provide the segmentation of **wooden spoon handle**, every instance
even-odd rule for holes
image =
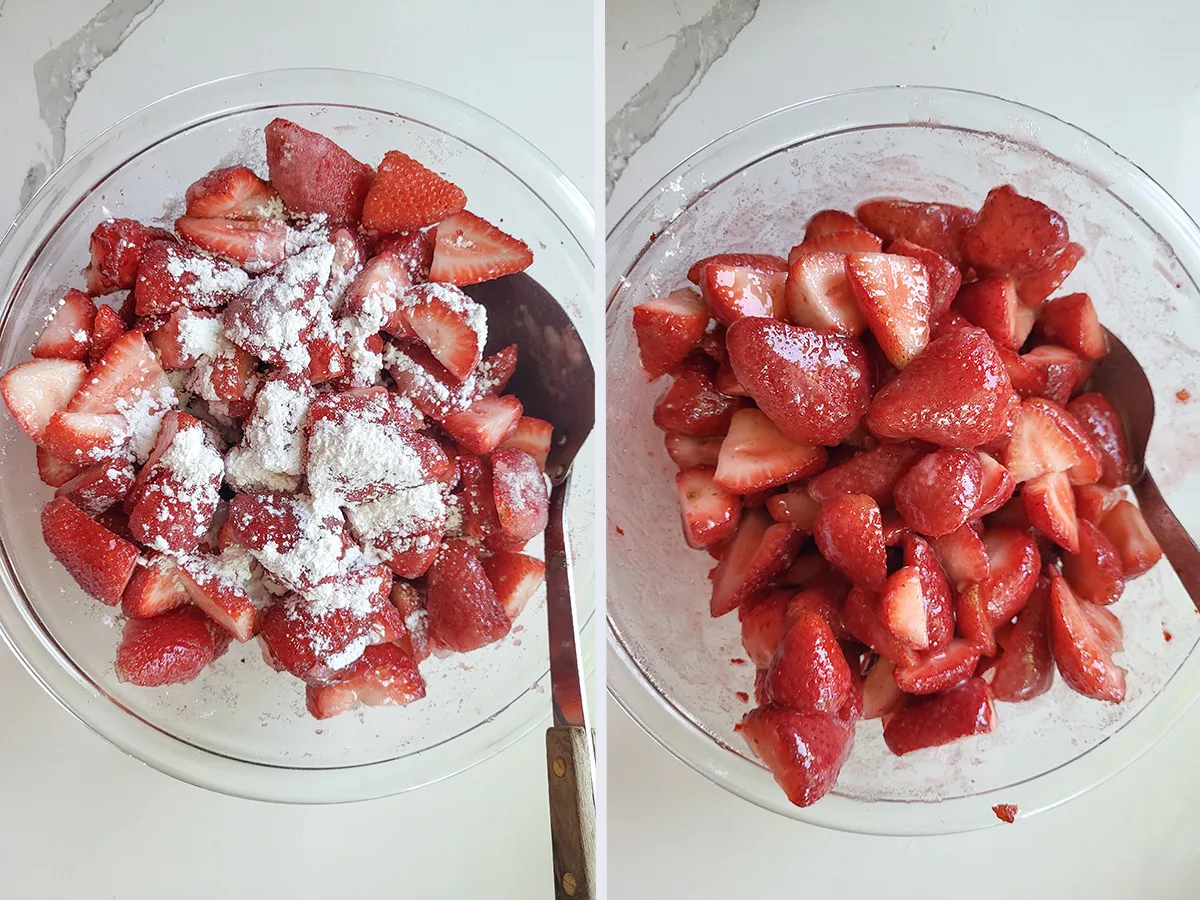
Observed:
[[[596,900],[596,829],[589,732],[581,726],[548,728],[546,739],[548,767],[550,820],[552,841],[556,900]]]
[[[1142,479],[1132,487],[1138,499],[1144,519],[1162,548],[1164,553],[1196,607],[1200,610],[1200,550],[1169,507],[1150,473],[1146,471]]]

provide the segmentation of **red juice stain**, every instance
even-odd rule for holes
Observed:
[[[621,536],[624,536],[625,532],[623,530],[620,526],[614,526],[615,528],[616,533]]]
[[[747,661],[742,658],[731,658],[730,662],[735,665],[746,665]]]
[[[1190,399],[1190,392],[1185,389],[1181,389],[1176,392],[1175,396],[1178,402],[1183,403],[1187,403]]]
[[[749,702],[749,694],[746,692],[738,691],[736,695],[742,702],[747,703]]]
[[[742,731],[742,722],[734,723],[733,729],[734,733]]]
[[[1008,804],[998,804],[992,807],[994,814],[1001,820],[1010,824],[1014,822],[1018,814],[1019,810],[1016,805]]]
[[[1163,636],[1165,641],[1169,642],[1173,639],[1173,635],[1168,629],[1164,628],[1163,631]]]

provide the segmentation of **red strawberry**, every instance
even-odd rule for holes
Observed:
[[[1042,398],[1029,398],[1022,402],[1017,414],[1012,435],[1004,454],[1004,464],[1015,482],[1019,484],[1042,475],[1067,471],[1086,460],[1082,454],[1079,430],[1061,408]]]
[[[501,639],[509,633],[511,623],[474,549],[463,540],[451,540],[444,545],[428,574],[427,594],[430,634],[456,652],[467,652]]]
[[[415,287],[406,298],[404,314],[408,324],[437,360],[461,381],[474,371],[480,362],[482,354],[482,340],[474,318],[480,308],[455,287],[431,284]]]
[[[911,665],[897,665],[894,675],[897,685],[907,693],[920,695],[941,693],[968,679],[975,670],[981,654],[979,648],[964,640],[954,638],[941,650],[932,652]]]
[[[824,577],[810,581],[808,587],[791,595],[786,601],[786,619],[789,624],[796,621],[805,613],[814,613],[824,620],[837,640],[847,640],[851,637],[842,620],[842,606],[850,586],[838,576],[827,573]],[[853,668],[853,661],[847,657]]]
[[[1126,579],[1138,576],[1149,570],[1162,556],[1162,550],[1156,538],[1147,525],[1140,509],[1127,500],[1120,500],[1102,519],[1099,526],[1118,552]]]
[[[128,436],[126,419],[122,415],[114,413],[99,414],[64,412],[55,413],[46,428],[41,441],[43,447],[54,456],[86,466],[95,460],[109,458],[122,451]]]
[[[189,352],[187,336],[194,329],[219,329],[218,314],[211,312],[197,312],[182,308],[173,311],[165,323],[148,336],[148,341],[157,353],[164,369],[169,370],[191,369],[195,365],[199,357]]]
[[[162,229],[148,226],[131,219],[109,219],[98,225],[92,233],[90,240],[91,262],[84,271],[88,293],[95,296],[133,287],[144,248],[154,240],[174,240],[174,236]]]
[[[1019,358],[1029,376],[1024,392],[1014,381],[1014,388],[1024,396],[1040,396],[1064,406],[1072,394],[1081,369],[1081,359],[1070,350],[1052,345],[1041,345]]]
[[[818,614],[806,611],[785,633],[768,667],[765,688],[771,704],[805,713],[835,713],[843,706],[850,692],[851,673],[844,654],[827,622]]]
[[[220,499],[219,492],[224,472],[223,460],[212,444],[200,422],[188,416],[170,434],[168,428],[161,428],[154,463],[148,462],[138,480],[145,479],[129,507],[129,529],[137,541],[165,552],[179,553],[193,550],[208,531]]]
[[[521,450],[511,449],[500,449],[492,453],[493,489],[501,536],[509,542],[522,545],[545,530],[548,519],[548,496],[545,476],[532,458]]]
[[[824,251],[804,254],[797,259],[788,272],[784,292],[785,304],[789,318],[794,324],[833,331],[847,337],[857,337],[868,325],[847,278],[844,254]]]
[[[455,185],[402,152],[393,150],[385,154],[367,194],[362,209],[363,226],[385,234],[411,231],[435,224],[463,210],[467,200],[465,193]]]
[[[930,288],[928,275],[922,263],[909,257],[878,253],[852,253],[846,256],[845,264],[848,281],[870,329],[890,363],[902,370],[929,342]]]
[[[985,585],[973,583],[964,586],[957,595],[955,605],[955,619],[959,636],[978,651],[985,658],[995,657],[997,650],[996,624],[992,622],[988,607],[988,598]]]
[[[853,638],[867,646],[880,656],[898,664],[913,664],[918,660],[915,652],[896,639],[884,624],[878,600],[871,592],[856,586],[849,591],[843,607],[842,614],[844,628]]]
[[[874,448],[855,455],[846,461],[814,477],[809,483],[808,492],[819,501],[824,502],[840,494],[861,493],[872,497],[880,504],[891,503],[896,482],[927,452],[927,446],[914,442],[899,443],[882,443]]]
[[[674,292],[665,298],[655,299],[636,306],[633,311],[633,324],[639,347],[642,367],[652,379],[665,374],[681,362],[704,335],[709,321],[708,309],[701,297],[691,290],[683,289]]]
[[[979,454],[974,451],[943,449],[930,453],[914,465],[896,484],[895,501],[897,510],[910,528],[923,534],[935,537],[950,534],[959,528],[973,515],[981,497],[983,474]]]
[[[1027,273],[1047,265],[1062,253],[1069,241],[1067,224],[1060,215],[1040,202],[1018,194],[1009,184],[991,190],[979,212],[977,221],[963,233],[961,243],[962,254],[968,263],[983,271],[1017,274]]]
[[[781,318],[785,310],[784,291],[787,276],[783,273],[761,274],[753,269],[719,264],[711,264],[706,267],[700,284],[704,300],[714,316],[726,326],[743,317]]]
[[[229,574],[221,564],[221,557],[189,556],[177,559],[180,576],[192,602],[210,618],[241,642],[247,641],[255,634],[258,624],[258,611],[246,594],[243,585]]]
[[[728,492],[714,484],[715,469],[710,466],[698,466],[678,471],[676,479],[684,536],[689,546],[699,550],[731,537],[737,526],[741,510],[741,501],[735,492]]]
[[[1044,577],[1039,579],[1026,607],[1018,616],[1007,646],[997,662],[991,684],[995,699],[1010,702],[1017,702],[1031,699],[1049,690],[1054,678],[1054,661],[1050,649],[1049,625],[1050,580]]]
[[[429,275],[434,253],[434,238],[429,231],[412,231],[385,237],[379,243],[376,249],[377,254],[387,254],[396,256],[400,260],[412,283],[424,283],[430,280]]]
[[[119,314],[109,306],[99,306],[96,311],[90,339],[90,346],[87,360],[89,365],[93,366],[101,360],[108,349],[125,331],[124,323]]]
[[[1098,360],[1108,353],[1106,335],[1089,296],[1085,293],[1075,293],[1051,300],[1042,307],[1038,322],[1040,334],[1049,342],[1067,348],[1086,360]]]
[[[698,438],[683,434],[667,433],[665,437],[665,443],[668,454],[680,469],[688,468],[699,465],[716,466],[723,437]]]
[[[906,696],[896,683],[893,676],[894,664],[890,660],[879,658],[865,677],[863,687],[863,704],[862,719],[873,719],[886,717],[900,707]]]
[[[375,176],[373,169],[357,160],[330,139],[282,118],[276,118],[265,127],[266,155],[271,183],[289,210],[306,214],[324,213],[335,224],[357,223],[362,216],[364,200]]]
[[[848,231],[862,231],[867,229],[852,215],[840,210],[827,209],[814,214],[807,223],[805,231],[805,240],[811,239],[834,233]]]
[[[777,649],[794,620],[788,615],[788,602],[791,597],[791,592],[780,590],[771,593],[756,603],[739,609],[742,645],[751,661],[758,669],[767,669]],[[766,687],[764,674],[764,703]]]
[[[87,375],[87,369],[80,361],[48,359],[30,361],[17,365],[0,377],[0,393],[14,420],[31,439],[40,443],[53,416],[66,407],[78,391]]]
[[[871,404],[867,422],[874,434],[885,439],[915,438],[950,447],[974,447],[988,442],[1003,432],[1013,395],[1006,372],[993,343],[984,331],[972,328],[952,329],[929,344],[925,351],[892,381],[879,390]]]
[[[713,591],[710,603],[710,614],[715,618],[729,613],[789,566],[803,538],[800,530],[791,525],[775,523],[760,509],[744,510],[736,531],[713,573]]]
[[[499,533],[499,527],[491,467],[487,461],[468,454],[461,454],[458,459],[462,483],[458,498],[463,520],[463,535],[481,541]]]
[[[347,287],[341,301],[341,310],[348,314],[365,318],[389,334],[406,339],[416,337],[409,324],[402,303],[404,296],[414,283],[400,257],[395,253],[381,252],[365,263]]]
[[[1086,520],[1098,525],[1104,517],[1120,500],[1124,499],[1124,492],[1093,484],[1073,486],[1078,516],[1081,520]]]
[[[806,239],[801,244],[794,247],[789,251],[788,262],[789,266],[793,265],[806,254],[813,253],[835,252],[840,254],[857,253],[875,253],[881,251],[882,245],[880,239],[861,227],[829,233]]]
[[[169,557],[156,554],[146,563],[137,567],[124,591],[122,601],[122,611],[128,618],[152,618],[189,602],[189,595],[176,567]]]
[[[950,309],[939,318],[931,323],[931,339],[936,339],[940,337],[946,332],[954,329],[975,327],[966,318],[953,309]]]
[[[89,515],[98,515],[125,498],[134,482],[135,472],[132,462],[122,457],[93,465],[61,485],[55,492],[55,496],[68,499]]]
[[[950,691],[911,702],[896,711],[884,726],[884,740],[891,751],[900,756],[922,749],[944,745],[968,736],[989,733],[995,728],[996,720],[991,691],[987,683],[979,678],[970,678]]]
[[[274,189],[247,167],[238,165],[214,170],[188,187],[185,195],[187,216],[201,218],[256,219],[274,218],[282,213],[282,204]]]
[[[1058,472],[1041,476],[1025,483],[1022,490],[1022,499],[1031,524],[1040,532],[1070,553],[1076,553],[1079,549],[1079,536],[1074,497],[1070,483],[1065,474]]]
[[[1109,487],[1117,487],[1132,482],[1132,463],[1125,429],[1119,415],[1104,395],[1094,392],[1080,395],[1067,405],[1067,410],[1078,423],[1082,431],[1099,452],[1102,463],[1102,473],[1099,479],[1100,483]]]
[[[1073,690],[1094,699],[1120,703],[1125,697],[1126,670],[1116,664],[1089,614],[1085,612],[1062,576],[1051,571],[1049,614],[1050,642],[1054,658],[1063,679]]]
[[[944,648],[953,636],[954,622],[953,595],[945,574],[930,544],[920,536],[909,534],[903,540],[905,566],[916,570],[919,577],[926,618],[926,631],[928,638],[928,647],[932,651]]]
[[[145,687],[154,687],[191,681],[216,657],[216,643],[211,624],[203,613],[191,606],[168,612],[151,619],[131,619],[126,622],[116,658],[116,674],[119,681]]]
[[[970,322],[985,329],[998,346],[1016,351],[1024,344],[1033,328],[1036,312],[1019,302],[1014,279],[1006,276],[985,276],[962,287],[954,301],[955,308]]]
[[[423,698],[426,692],[426,686],[413,657],[395,644],[383,643],[367,647],[362,655],[336,683],[325,685],[306,685],[306,707],[315,719],[326,719],[354,709],[360,704],[368,706],[402,706]]]
[[[470,452],[480,455],[488,455],[514,434],[522,415],[521,402],[513,395],[497,396],[489,394],[480,398],[464,410],[447,416],[442,423],[447,432],[460,444]]]
[[[174,405],[175,395],[156,356],[140,332],[130,332],[113,343],[67,406],[66,411],[74,413],[103,414],[121,412],[134,406],[144,397],[155,398],[155,406]]]
[[[929,646],[928,622],[926,611],[926,602],[919,572],[913,567],[905,566],[892,573],[885,582],[879,598],[879,609],[884,625],[896,639],[912,649],[921,650]]]
[[[1012,497],[1016,486],[1008,470],[987,453],[978,453],[982,474],[982,486],[979,500],[971,518],[979,518],[995,511],[1004,505]]]
[[[709,265],[722,265],[748,268],[763,275],[788,271],[788,262],[780,257],[767,254],[730,253],[728,254],[719,254],[701,259],[692,265],[688,272],[687,278],[698,286],[702,283],[705,271]]]
[[[136,564],[138,552],[135,546],[96,522],[67,499],[60,498],[51,501],[42,509],[41,520],[43,538],[49,550],[86,592],[107,605],[114,606],[119,603]]]
[[[1084,248],[1079,244],[1073,242],[1068,244],[1058,256],[1044,265],[1021,276],[1017,281],[1017,291],[1022,303],[1032,307],[1037,307],[1051,295],[1067,278],[1085,254]]]
[[[856,210],[856,215],[866,228],[887,241],[906,240],[937,253],[961,268],[960,243],[963,232],[975,223],[976,215],[972,210],[948,204],[926,204],[890,198],[880,198],[861,203]]]
[[[166,315],[181,307],[192,309],[209,309],[223,306],[249,285],[249,279],[241,269],[173,242],[159,241],[148,245],[144,252],[133,292],[138,316]]]
[[[96,303],[83,292],[73,289],[67,292],[60,305],[49,320],[32,349],[31,355],[38,359],[87,360],[91,334],[96,311]]]
[[[500,448],[510,448],[522,450],[534,458],[541,470],[545,471],[547,460],[552,445],[553,426],[550,422],[534,417],[522,416],[518,421],[516,429],[500,444]],[[672,435],[667,435],[668,442]],[[667,450],[670,451],[670,443]]]
[[[868,361],[861,344],[856,341],[817,330],[788,325],[771,319],[748,318],[739,320],[729,327],[726,337],[730,361],[736,377],[763,411],[786,436],[799,443],[833,445],[844,439],[861,419],[869,401],[870,377]]]
[[[794,525],[803,531],[811,533],[822,505],[811,496],[802,485],[792,485],[787,492],[774,495],[767,502],[767,510],[775,521]]]
[[[949,535],[937,538],[933,544],[933,548],[947,575],[958,590],[969,582],[982,582],[988,578],[990,569],[986,548],[975,530],[967,523]]]
[[[653,416],[654,423],[661,429],[694,437],[711,437],[726,434],[734,412],[745,404],[742,400],[729,397],[717,391],[714,382],[717,364],[705,355],[693,353],[676,368],[672,385],[656,405]]]
[[[541,560],[524,554],[505,551],[499,551],[482,561],[487,578],[493,586],[509,620],[514,621],[545,579],[545,563]]]
[[[747,408],[734,412],[728,433],[721,445],[715,479],[718,487],[731,494],[746,494],[787,483],[821,470],[826,460],[825,449],[795,442],[784,436],[770,419],[757,409]]]
[[[984,586],[992,622],[998,625],[1009,620],[1023,608],[1034,588],[1041,565],[1040,555],[1036,543],[1027,531],[1005,526],[994,526],[983,537],[989,560],[989,576]]]
[[[743,718],[741,733],[754,753],[763,761],[792,803],[802,807],[810,806],[832,790],[842,767],[851,752],[854,731],[832,715],[801,713],[770,705],[757,707]]]
[[[1105,649],[1110,653],[1117,653],[1124,650],[1123,635],[1123,629],[1119,619],[1110,609],[1099,605],[1088,603],[1079,603],[1080,610],[1091,620],[1097,636]]]
[[[462,286],[491,280],[522,271],[532,264],[533,256],[525,243],[503,232],[485,220],[464,210],[442,221],[437,227],[434,253],[429,275],[430,281],[450,283]]]
[[[310,498],[280,494],[263,493],[259,494],[236,494],[230,502],[226,526],[233,542],[249,551],[284,585],[298,592],[307,592],[315,586],[336,576],[350,540],[340,514],[317,515]]]
[[[281,220],[253,221],[183,217],[176,220],[175,227],[182,238],[192,245],[235,263],[251,273],[261,273],[282,262],[286,254],[287,225]]]
[[[911,258],[921,263],[925,268],[929,280],[930,294],[930,322],[937,321],[947,312],[962,283],[962,275],[958,268],[948,259],[933,251],[902,238],[890,243],[886,250],[890,254],[896,254]]]
[[[39,477],[44,484],[56,488],[66,483],[84,471],[86,467],[81,467],[57,458],[41,447],[36,447],[36,458]]]
[[[1119,599],[1124,589],[1124,571],[1122,562],[1115,547],[1106,535],[1091,521],[1081,518],[1078,522],[1079,552],[1063,554],[1062,571],[1074,592],[1080,599],[1093,603],[1108,605]]]
[[[815,523],[813,534],[818,548],[824,557],[856,583],[873,590],[880,590],[887,575],[885,551],[882,532],[882,520],[878,505],[873,499],[865,495],[840,495],[824,503]]]

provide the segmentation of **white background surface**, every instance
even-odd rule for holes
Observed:
[[[0,648],[0,896],[8,900],[120,900],[237,898],[454,897],[536,898],[553,896],[543,737],[539,729],[499,756],[452,780],[399,797],[339,807],[287,807],[230,799],[179,783],[121,754],[60,709],[25,672],[7,649]],[[306,64],[361,69],[417,81],[457,97],[496,117],[540,147],[590,197],[594,195],[593,10],[590,4],[555,0],[489,0],[475,3],[285,2],[278,0],[162,0],[84,85],[66,126],[68,153],[119,118],[172,91],[230,73]],[[104,7],[103,0],[0,0],[0,81],[5,87],[4,135],[0,151],[0,219],[15,216],[24,172],[50,148],[50,133],[39,117],[33,62],[74,34]]]
[[[766,896],[820,898],[1082,898],[1175,900],[1200,896],[1200,827],[1194,807],[1200,796],[1200,709],[1195,708],[1165,739],[1115,779],[1063,807],[1012,825],[953,837],[901,839],[846,835],[810,827],[761,811],[706,781],[659,747],[610,700],[609,707],[609,843],[611,897],[623,899],[656,897],[733,898]],[[710,140],[758,115],[820,94],[879,84],[936,84],[987,91],[1038,106],[1097,135],[1147,170],[1194,215],[1200,218],[1200,171],[1195,162],[1200,123],[1200,73],[1194,53],[1200,10],[1188,2],[1038,2],[1034,0],[964,4],[948,0],[916,3],[762,1],[755,16],[651,140],[633,158],[609,201],[608,225],[675,164]],[[609,118],[658,71],[674,47],[674,32],[706,14],[713,0],[669,2],[610,0],[605,29]]]

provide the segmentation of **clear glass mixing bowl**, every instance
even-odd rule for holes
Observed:
[[[403,709],[368,709],[319,722],[305,714],[302,684],[265,666],[256,644],[237,645],[191,684],[149,690],[117,682],[112,662],[121,630],[112,610],[85,596],[44,547],[36,517],[52,493],[37,477],[33,446],[7,414],[0,417],[0,624],[7,642],[42,686],[98,734],[150,765],[194,784],[245,797],[294,802],[334,802],[385,796],[439,780],[485,759],[524,735],[549,715],[548,658],[544,595],[530,602],[509,639],[474,653],[422,664],[429,685],[426,699]],[[536,254],[530,274],[565,306],[594,360],[600,352],[594,305],[593,212],[585,199],[547,158],[505,126],[463,103],[416,85],[371,74],[298,68],[227,78],[167,97],[113,126],[65,163],[38,192],[0,244],[0,371],[25,359],[46,311],[65,285],[81,286],[91,229],[108,215],[171,221],[179,213],[185,187],[216,166],[242,162],[266,173],[262,126],[280,115],[332,137],[356,157],[375,164],[388,149],[401,149],[444,173],[468,192],[471,209],[527,240]],[[577,459],[566,509],[584,651],[589,651],[594,598],[595,485],[600,468],[594,438]]]
[[[1058,209],[1089,253],[1065,286],[1091,294],[1103,320],[1143,362],[1158,398],[1156,423],[1147,459],[1169,502],[1192,534],[1200,534],[1200,405],[1176,401],[1176,392],[1200,382],[1200,234],[1191,218],[1150,177],[1099,140],[1045,113],[994,97],[946,89],[889,87],[840,94],[789,107],[749,123],[693,155],[650,190],[610,233],[607,246],[608,560],[609,689],[623,707],[666,748],[714,782],[762,807],[817,825],[869,833],[912,834],[961,831],[997,824],[991,805],[1012,802],[1024,816],[1073,798],[1121,769],[1156,741],[1193,701],[1200,686],[1200,619],[1167,562],[1130,584],[1115,609],[1124,623],[1126,651],[1119,659],[1130,671],[1128,698],[1118,706],[1086,700],[1061,683],[1033,702],[998,705],[996,733],[898,759],[886,750],[878,721],[863,722],[835,793],[806,810],[792,806],[732,728],[749,707],[736,692],[753,692],[754,667],[730,663],[743,655],[736,615],[713,621],[708,614],[708,555],[688,550],[681,537],[671,463],[650,413],[665,384],[646,385],[630,323],[632,306],[685,284],[686,268],[697,258],[722,251],[786,252],[801,239],[807,217],[824,208],[849,209],[868,197],[890,195],[979,206],[989,188],[1006,182]]]

